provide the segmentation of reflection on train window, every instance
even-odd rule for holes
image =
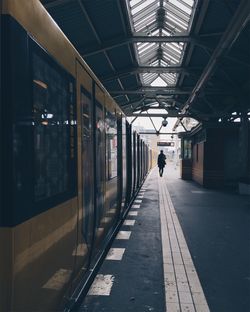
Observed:
[[[60,68],[56,66],[51,60],[44,57],[42,53],[38,53],[34,51],[32,56],[33,78],[33,115],[34,137],[34,164],[35,168],[34,187],[34,193],[35,201],[39,201],[62,194],[67,193],[72,189],[70,178],[72,166],[72,162],[75,157],[75,129],[76,125],[73,101],[73,84],[70,80],[68,75]]]
[[[82,233],[86,241],[89,245],[91,242],[90,220],[91,212],[92,186],[93,185],[92,176],[93,176],[92,171],[92,165],[93,167],[92,158],[93,160],[91,145],[92,147],[91,134],[91,95],[81,86],[81,97],[80,97],[82,117],[82,172],[83,194],[83,198],[84,220],[83,218],[84,225],[82,229]]]
[[[117,125],[115,116],[114,116],[108,112],[106,114],[106,138],[107,154],[107,158],[108,178],[109,180],[117,176]]]
[[[101,220],[104,214],[104,195],[103,197],[104,192],[105,170],[105,155],[104,132],[103,111],[103,107],[97,100],[96,103],[96,121],[95,119],[96,125],[96,161],[96,183],[95,187],[96,193],[96,203],[97,207],[96,212],[96,225],[97,229],[100,226]]]

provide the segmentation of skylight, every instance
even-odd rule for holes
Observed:
[[[131,11],[131,23],[133,26],[134,33],[146,34],[145,36],[153,37],[188,35],[190,30],[193,18],[194,4],[195,0],[127,0]],[[141,81],[144,86],[156,86],[159,82],[166,86],[175,86],[177,82],[179,75],[178,73],[172,73],[164,72],[164,68],[171,66],[181,66],[186,46],[186,43],[182,42],[162,42],[143,42],[135,43],[139,65],[142,66],[162,67],[162,71],[160,74],[156,73],[144,73],[140,74]]]
[[[157,86],[155,87],[162,86],[167,86],[167,84],[161,77],[157,77],[151,84],[151,86]]]

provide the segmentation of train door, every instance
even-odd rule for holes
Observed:
[[[122,209],[123,211],[126,207],[126,201],[127,183],[127,156],[126,158],[127,152],[127,145],[126,126],[126,120],[123,116],[122,121],[122,181],[123,179],[122,188]]]
[[[118,199],[119,203],[121,206],[121,214],[123,214],[125,210],[126,206],[126,195],[127,175],[127,156],[126,158],[127,152],[127,148],[126,127],[126,121],[124,117],[121,117],[118,121],[118,161],[119,175],[118,173],[119,179],[119,192]]]
[[[105,168],[106,160],[105,132],[104,111],[105,95],[101,88],[95,83],[95,100],[94,133],[95,131],[94,139],[95,149],[94,147],[95,173],[95,187],[94,191],[95,203],[95,248],[97,253],[101,246],[102,240],[105,234],[105,205],[104,207],[105,199],[105,186],[106,166]]]
[[[127,189],[126,200],[127,204],[129,203],[132,196],[133,177],[133,170],[132,151],[132,143],[131,124],[130,126],[128,122],[126,122],[126,152],[127,164],[126,168],[127,182]]]
[[[123,196],[123,153],[124,145],[123,147],[122,126],[123,128],[122,121],[122,117],[119,117],[117,120],[117,146],[118,146],[117,151],[117,155],[118,175],[118,186],[117,199],[118,207],[121,207],[120,212],[122,215],[123,205],[124,207]]]
[[[76,271],[78,271],[81,266],[86,268],[90,260],[93,237],[94,217],[93,192],[94,183],[93,178],[93,151],[92,114],[92,79],[77,60],[76,64],[77,86],[77,131],[78,143],[77,141],[78,149],[78,230],[77,243],[75,251],[75,255]]]
[[[134,175],[133,173],[134,177],[133,190],[133,194],[134,196],[137,186],[138,171],[137,167],[138,169],[137,153],[138,153],[137,144],[137,136],[136,132],[133,132],[133,163]]]
[[[137,181],[136,188],[139,188],[140,184],[140,180],[141,176],[140,174],[141,170],[141,142],[140,137],[137,133],[137,165],[138,163],[137,170]]]

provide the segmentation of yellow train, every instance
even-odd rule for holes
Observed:
[[[1,126],[0,135],[2,148],[0,158],[1,171],[0,202],[0,311],[52,311],[63,310],[76,301],[91,272],[103,255],[110,239],[124,217],[134,196],[140,187],[153,162],[152,153],[149,148],[132,129],[121,110],[104,88],[38,0],[2,0],[1,5],[1,103],[0,114]]]

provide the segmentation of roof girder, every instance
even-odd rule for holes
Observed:
[[[205,85],[206,83],[217,68],[216,67],[218,61],[225,53],[229,51],[233,44],[235,42],[245,25],[248,21],[250,17],[250,2],[247,0],[241,0],[241,2],[226,30],[220,40],[216,48],[212,54],[208,63],[202,73],[191,94],[189,98],[186,102],[183,111],[187,109],[194,101],[197,97],[199,93]]]
[[[148,43],[152,42],[153,43],[183,42],[188,42],[199,43],[199,42],[198,38],[194,38],[190,36],[185,34],[185,35],[182,34],[174,36],[158,36],[136,35],[136,32],[132,37],[122,38],[118,38],[114,40],[107,42],[105,43],[107,44],[98,45],[87,50],[85,50],[80,47],[79,46],[79,50],[83,57],[86,57],[92,55],[112,49],[125,45],[132,43],[146,42]]]

